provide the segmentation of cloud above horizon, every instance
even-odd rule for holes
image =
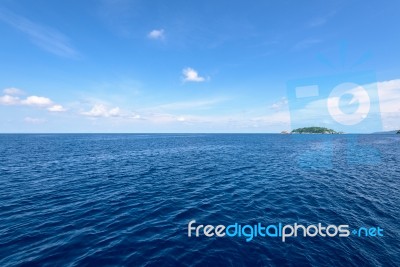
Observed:
[[[204,77],[200,76],[199,75],[197,71],[192,68],[188,67],[182,70],[182,74],[184,75],[183,80],[185,82],[204,82],[206,79]]]
[[[140,125],[144,127],[155,127],[159,130],[169,126],[184,127],[178,129],[213,129],[239,131],[244,131],[254,129],[275,132],[279,132],[283,130],[288,130],[292,127],[287,98],[283,97],[267,106],[249,107],[246,112],[234,108],[222,113],[218,110],[225,110],[226,106],[219,105],[230,98],[213,97],[215,98],[198,98],[175,102],[167,102],[157,105],[147,105],[134,110],[125,105],[116,98],[112,101],[103,101],[99,99],[93,99],[89,101],[78,101],[74,104],[69,105],[68,114],[76,118],[98,119],[98,123],[103,119],[106,127],[107,121],[111,121],[117,125]],[[384,130],[392,130],[400,128],[400,123],[398,119],[400,115],[400,79],[379,82],[373,85],[378,87],[380,109]],[[67,110],[60,104],[45,96],[31,95],[22,97],[17,95],[5,94],[0,97],[0,105],[9,106],[21,106],[30,107],[50,112],[59,113]],[[313,101],[302,111],[303,117],[310,119],[303,122],[305,124],[325,124],[326,112],[328,98]],[[19,93],[23,90],[15,88],[11,90],[6,89],[2,92]],[[359,95],[358,99],[361,104],[368,100],[364,95]],[[51,123],[51,118],[44,114],[38,115]],[[33,119],[25,122],[34,123],[39,123]]]
[[[47,108],[48,111],[53,112],[63,112],[67,110],[61,105],[55,104],[57,105],[53,105]]]
[[[4,94],[7,95],[22,95],[26,93],[20,89],[11,87],[12,88],[5,88],[3,91]]]
[[[63,112],[67,110],[61,105],[56,104],[49,98],[41,96],[32,95],[22,99],[19,97],[13,95],[23,94],[23,91],[17,88],[7,88],[2,91],[7,94],[0,96],[0,105],[11,106],[29,106],[41,108],[45,108],[51,112]]]
[[[192,101],[172,102],[159,105],[152,107],[147,108],[144,110],[159,110],[166,111],[183,110],[204,109],[208,109],[226,100],[227,99],[221,98],[212,98],[208,99],[201,99]]]
[[[53,102],[49,98],[45,97],[35,96],[28,96],[27,98],[20,101],[20,102],[22,105],[35,106],[48,106],[52,105]]]
[[[103,104],[95,104],[89,111],[83,112],[80,114],[90,117],[118,117],[121,115],[121,111],[119,107],[116,107],[110,108]]]
[[[282,97],[280,100],[274,103],[270,106],[270,110],[271,109],[275,111],[281,111],[283,109],[287,109],[288,107],[288,99],[286,97]]]
[[[147,36],[150,39],[157,40],[161,40],[165,39],[165,33],[164,29],[158,29],[160,30],[155,29],[155,30],[150,31]]]
[[[353,87],[349,87],[345,93],[343,92],[342,96],[351,96],[352,98],[343,106],[339,108],[340,96],[336,95],[311,101],[306,106],[299,109],[293,109],[292,111],[295,115],[296,122],[291,122],[298,125],[302,124],[307,125],[313,123],[331,124],[333,120],[342,125],[356,128],[370,113],[373,116],[380,117],[383,129],[374,129],[371,131],[391,130],[400,129],[400,79],[393,79],[395,80],[384,81]],[[370,99],[370,97],[365,91],[369,91],[373,92],[376,87],[379,98]],[[350,107],[352,104],[359,108],[350,113],[346,112],[346,108]],[[376,108],[370,110],[370,106]]]
[[[29,117],[25,117],[24,120],[26,123],[35,124],[41,124],[46,122],[46,120],[41,118],[37,118],[31,117],[27,116]]]

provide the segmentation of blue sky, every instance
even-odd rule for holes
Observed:
[[[324,117],[328,95],[320,95],[322,106],[310,104],[314,109],[313,121],[290,121],[294,106],[288,96],[288,82],[315,76],[316,84],[327,76],[342,77],[343,73],[369,71],[374,73],[379,94],[379,105],[382,131],[400,128],[400,49],[400,36],[398,32],[400,3],[396,1],[315,1],[253,1],[250,6],[249,1],[128,1],[124,0],[88,1],[4,1],[0,2],[0,91],[0,132],[278,132],[291,129],[295,125],[310,125],[328,126],[332,123]]]

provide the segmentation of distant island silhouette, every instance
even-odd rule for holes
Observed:
[[[342,134],[342,132],[338,132],[332,129],[327,128],[323,127],[303,127],[305,128],[300,128],[292,130],[291,133],[294,134]]]

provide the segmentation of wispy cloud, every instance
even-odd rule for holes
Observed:
[[[58,31],[52,28],[42,25],[36,23],[26,18],[8,11],[9,10],[0,9],[0,20],[8,24],[27,35],[31,42],[44,50],[56,55],[64,57],[73,58],[78,57],[78,52],[71,46],[69,39],[65,35]]]
[[[265,131],[268,129],[277,132],[290,128],[290,121],[289,112],[279,112],[269,115],[254,117],[244,117],[240,114],[222,115],[192,115],[188,114],[180,115],[175,115],[163,113],[164,114],[153,114],[146,116],[145,120],[153,124],[159,124],[174,125],[178,127],[177,125],[185,125],[189,131],[199,128],[208,129],[208,131],[217,132],[244,131],[253,130],[257,129],[261,131]]]
[[[182,74],[184,75],[183,80],[185,82],[204,82],[206,79],[203,77],[199,76],[198,72],[195,70],[189,67],[182,70]]]
[[[134,19],[138,16],[140,7],[141,5],[139,1],[123,0],[102,0],[97,2],[98,6],[97,8],[97,12],[100,18],[107,27],[114,33],[120,36],[127,38],[132,37],[134,33],[135,27]]]
[[[12,88],[7,88],[3,90],[3,93],[7,95],[21,95],[25,93],[23,90],[16,88],[10,87]]]
[[[147,37],[150,39],[158,40],[162,40],[165,39],[165,34],[164,29],[155,30],[157,29],[155,29],[148,33]]]
[[[218,98],[214,98],[216,99],[212,99],[198,100],[190,101],[174,102],[160,105],[150,108],[152,110],[181,110],[198,109],[202,109],[209,108],[216,104],[223,102],[226,99]]]
[[[271,109],[275,111],[281,111],[283,109],[287,109],[288,107],[288,101],[286,97],[282,97],[280,100],[274,103],[270,106]]]
[[[20,103],[20,101],[19,97],[17,97],[9,95],[3,95],[5,96],[0,96],[0,104],[3,105],[16,105]]]
[[[35,124],[41,124],[46,122],[46,120],[41,118],[25,117],[24,120],[26,123]]]
[[[289,111],[281,111],[274,113],[261,116],[258,116],[251,119],[253,121],[258,123],[262,125],[273,126],[280,126],[281,128],[286,130],[290,128],[290,116]]]
[[[316,45],[323,42],[322,41],[321,39],[306,39],[297,43],[293,46],[293,50],[301,50],[306,49],[314,45]]]
[[[334,11],[331,12],[325,15],[321,16],[315,17],[308,22],[307,25],[307,26],[312,28],[315,27],[319,27],[324,25],[337,13]]]

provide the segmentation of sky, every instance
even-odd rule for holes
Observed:
[[[383,1],[251,1],[161,1],[100,0],[96,1],[0,0],[0,133],[90,133],[94,132],[117,133],[198,133],[202,132],[261,133],[274,133],[302,126],[322,126],[348,132],[369,132],[400,129],[400,34],[398,30],[400,2],[395,0]],[[337,90],[350,83],[342,94]],[[304,92],[305,99],[292,92]]]

